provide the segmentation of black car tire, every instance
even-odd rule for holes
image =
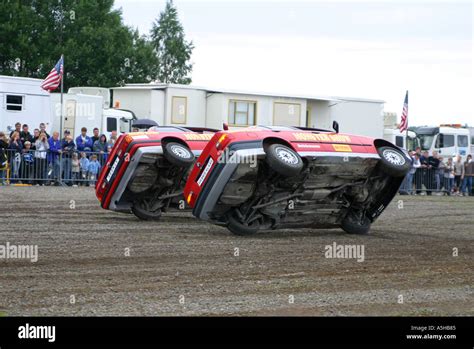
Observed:
[[[266,154],[266,161],[270,168],[279,174],[286,177],[292,177],[296,176],[300,174],[303,168],[303,162],[300,156],[292,149],[284,145],[280,144],[273,144],[268,146],[265,150]]]
[[[141,220],[150,221],[155,221],[160,219],[161,217],[161,209],[157,211],[153,212],[148,211],[142,208],[138,205],[133,205],[131,209],[132,213],[138,218]]]
[[[383,146],[376,149],[380,157],[380,169],[386,174],[393,177],[403,177],[407,174],[411,167],[411,163],[404,153],[400,149],[393,147],[387,146]]]
[[[193,164],[194,160],[194,155],[188,147],[182,144],[175,142],[170,142],[165,145],[164,153],[164,157],[172,164],[181,167],[188,167]]]
[[[370,230],[371,222],[368,217],[364,214],[360,217],[350,212],[341,222],[341,227],[347,234],[363,235],[367,234]]]
[[[239,220],[235,212],[236,211],[231,211],[228,215],[227,217],[228,221],[227,228],[234,234],[240,236],[245,236],[252,235],[258,232],[260,225],[258,221],[254,221],[250,226],[243,223]]]

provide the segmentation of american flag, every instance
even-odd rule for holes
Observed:
[[[63,56],[61,56],[61,57],[57,63],[42,83],[41,87],[45,90],[50,91],[50,92],[56,89],[59,85],[63,76],[64,67]]]
[[[403,107],[403,111],[401,117],[401,121],[399,125],[399,129],[402,133],[406,131],[408,127],[408,92],[407,90],[406,94]]]

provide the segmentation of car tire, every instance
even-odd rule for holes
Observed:
[[[303,168],[303,162],[300,156],[292,149],[284,145],[280,144],[271,144],[265,149],[266,155],[266,161],[270,168],[279,174],[286,177],[292,177],[296,176],[300,174]]]
[[[349,234],[360,235],[366,235],[370,231],[371,223],[368,217],[364,214],[360,217],[350,212],[341,222],[341,227],[345,232]]]
[[[386,174],[393,177],[403,177],[407,174],[411,167],[411,163],[404,153],[400,149],[393,147],[387,146],[383,146],[376,149],[380,157],[380,169]]]
[[[248,236],[257,233],[260,227],[260,225],[257,220],[251,225],[250,226],[243,223],[238,219],[236,214],[235,211],[231,211],[228,215],[227,217],[228,221],[227,227],[234,235],[243,236]]]
[[[175,142],[170,142],[165,145],[164,153],[164,157],[172,164],[181,167],[188,167],[193,164],[194,160],[194,155],[188,147],[182,144]]]
[[[142,208],[138,205],[133,205],[131,209],[132,213],[138,218],[141,220],[148,221],[155,221],[160,219],[161,217],[161,209],[157,211],[153,212],[147,211]]]

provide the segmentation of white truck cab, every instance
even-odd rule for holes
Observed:
[[[384,134],[383,138],[388,141],[397,146],[406,150],[415,150],[416,147],[419,146],[418,140],[416,137],[416,133],[412,131],[404,132],[400,132],[399,129],[384,129]],[[407,136],[408,133],[408,138]]]
[[[419,127],[415,130],[420,143],[421,150],[427,150],[431,155],[435,150],[445,159],[459,155],[461,155],[464,160],[471,151],[471,139],[469,130],[461,125],[457,124],[443,124],[438,127]]]

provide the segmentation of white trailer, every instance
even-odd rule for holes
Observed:
[[[401,133],[399,129],[384,129],[383,139],[384,139],[396,145],[401,148],[408,150],[414,150],[419,145],[418,141],[416,137],[416,133],[412,131],[405,132]],[[408,133],[408,138],[407,136]]]
[[[0,75],[0,130],[8,133],[13,130],[16,122],[29,125],[30,129],[37,128],[41,122],[46,124],[47,131],[50,131],[52,122],[51,111],[51,107],[49,93],[41,88],[42,79],[38,79],[18,77],[4,76]]]

